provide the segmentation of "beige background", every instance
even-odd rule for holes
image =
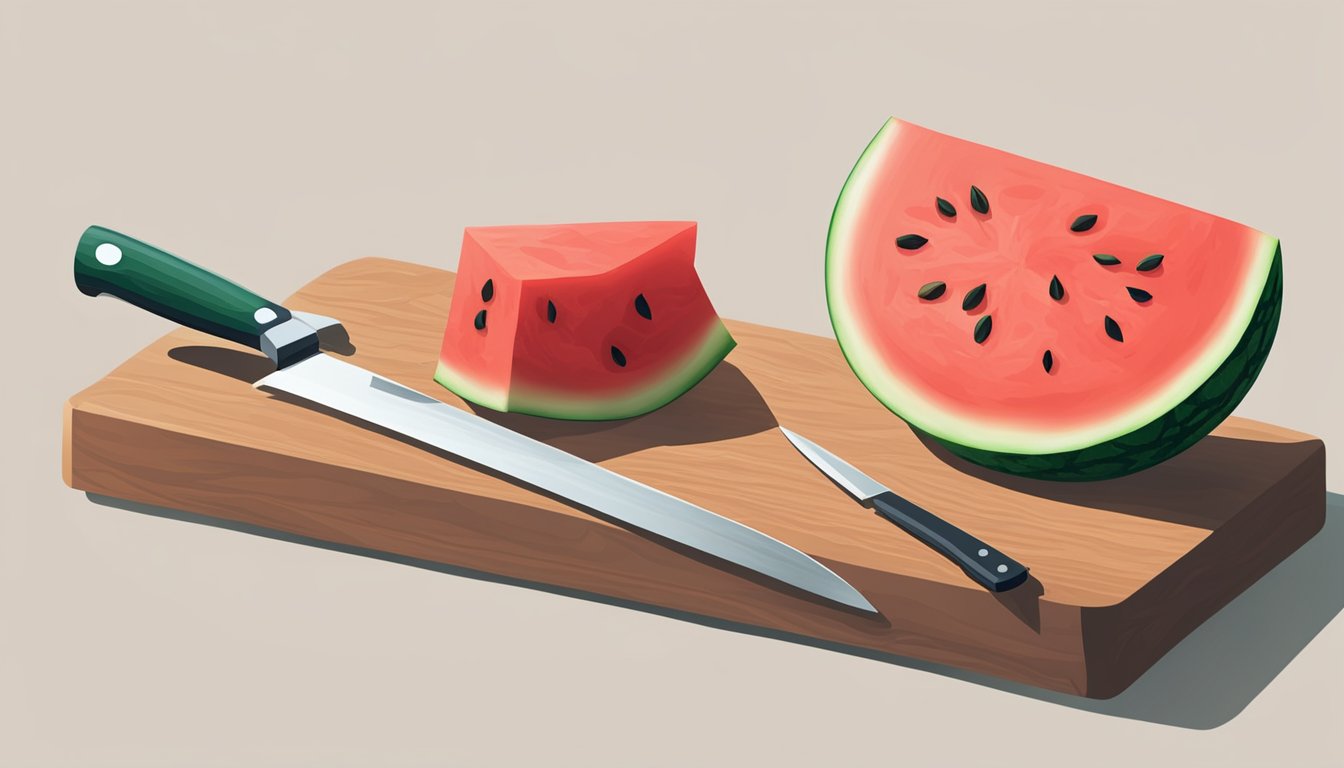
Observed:
[[[1104,3],[988,2],[547,4],[146,2],[0,2],[0,209],[8,283],[0,565],[0,765],[831,764],[928,764],[941,755],[957,764],[1324,764],[1341,759],[1337,728],[1344,719],[1344,596],[1344,499],[1333,495],[1327,531],[1171,653],[1130,691],[1109,703],[1089,703],[715,629],[646,614],[93,504],[59,482],[60,403],[167,328],[161,319],[76,294],[69,275],[72,248],[85,225],[98,222],[162,244],[279,298],[337,262],[373,254],[451,267],[463,224],[676,217],[701,221],[700,272],[724,315],[827,334],[820,275],[827,216],[842,179],[864,144],[889,113],[1180,201],[1280,235],[1286,254],[1287,298],[1277,347],[1241,414],[1344,440],[1340,341],[1341,251],[1336,233],[1344,210],[1344,12],[1338,2]],[[1331,457],[1331,488],[1344,488],[1344,464]]]

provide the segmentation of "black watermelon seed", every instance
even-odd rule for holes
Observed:
[[[611,356],[614,362],[621,367],[625,367],[627,363],[626,357],[620,349],[613,345],[610,350]]]
[[[1042,360],[1043,369],[1048,373],[1052,370],[1054,363],[1052,352],[1050,350],[1046,350],[1043,355]]]
[[[1162,254],[1154,254],[1143,258],[1136,267],[1137,271],[1144,272],[1153,270],[1160,266],[1164,257]]]
[[[637,313],[646,319],[651,320],[652,318],[651,310],[645,296],[641,293],[635,298],[634,305]]]
[[[486,318],[487,314],[485,309],[481,309],[475,316],[474,321],[474,327],[478,330],[484,330],[486,326]]]
[[[924,284],[918,291],[918,298],[931,301],[935,300],[943,295],[946,289],[945,283],[941,281],[935,281]]]
[[[974,339],[976,343],[981,344],[988,338],[992,329],[992,320],[990,315],[985,315],[978,320],[974,328]]]
[[[481,295],[482,301],[487,302],[491,301],[494,294],[493,281],[492,279],[488,279],[483,286],[481,290]]]
[[[956,209],[950,202],[940,197],[936,197],[936,207],[941,214],[948,217],[956,217]]]
[[[1107,315],[1104,319],[1104,325],[1106,334],[1111,338],[1118,342],[1124,341],[1122,332],[1120,326],[1114,319]]]
[[[918,234],[907,234],[901,236],[896,239],[896,244],[900,249],[912,250],[920,248],[928,242],[928,239]]]
[[[547,319],[549,323],[555,323],[557,314],[556,308],[553,301],[548,300],[547,311]]]
[[[1127,291],[1133,300],[1140,303],[1146,302],[1152,300],[1152,294],[1144,290],[1133,287],[1127,287]]]
[[[1083,232],[1092,229],[1096,222],[1098,217],[1093,214],[1085,214],[1077,217],[1070,226],[1071,231],[1076,232]]]
[[[989,203],[987,198],[983,192],[977,187],[972,185],[970,189],[970,194],[971,206],[977,213],[986,214],[989,212]]]
[[[1113,266],[1121,263],[1117,257],[1109,254],[1093,254],[1093,259],[1099,264],[1105,266]]]
[[[1049,285],[1049,293],[1052,299],[1058,301],[1063,299],[1064,291],[1062,284],[1057,276],[1052,276],[1052,279]]]
[[[982,283],[969,290],[964,296],[962,304],[962,309],[966,311],[972,310],[979,306],[983,301],[986,293],[986,284]]]

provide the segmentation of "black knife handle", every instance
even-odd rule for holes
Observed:
[[[991,591],[1000,592],[1011,589],[1025,582],[1028,576],[1028,569],[1003,553],[957,527],[892,492],[888,491],[871,498],[875,511],[957,564],[974,580]]]

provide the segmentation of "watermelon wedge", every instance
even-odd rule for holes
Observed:
[[[826,251],[826,293],[834,331],[850,365],[872,394],[910,425],[968,460],[1009,473],[1058,480],[1092,480],[1129,474],[1165,460],[1194,444],[1227,417],[1247,392],[1265,361],[1276,331],[1283,296],[1279,240],[1248,227],[1116,185],[891,119],[870,142],[847,179],[832,215]]]
[[[693,266],[697,228],[694,222],[658,221],[532,226],[472,227],[465,229],[458,274],[434,380],[470,402],[496,410],[575,420],[606,420],[635,416],[661,407],[694,386],[724,358],[735,344],[710,303]]]

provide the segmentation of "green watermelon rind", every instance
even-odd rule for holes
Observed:
[[[483,386],[471,377],[457,370],[440,360],[435,368],[434,381],[466,401],[495,411],[506,412],[508,408],[507,395],[505,390]]]
[[[512,396],[477,384],[472,378],[439,361],[433,380],[468,401],[498,411],[577,421],[606,421],[635,417],[658,409],[670,403],[699,383],[720,363],[737,344],[720,319],[715,319],[697,344],[679,361],[667,365],[668,374],[646,386],[625,394],[584,398],[575,393],[540,393],[515,385]]]
[[[1246,332],[1230,355],[1197,390],[1161,417],[1125,435],[1084,449],[1048,454],[1016,454],[982,450],[944,440],[937,441],[954,454],[988,468],[1021,476],[1050,480],[1079,481],[1101,480],[1130,474],[1163,462],[1190,448],[1226,419],[1248,392],[1264,365],[1277,330],[1282,304],[1282,255],[1277,248],[1268,280]]]
[[[829,315],[846,362],[865,386],[887,408],[907,422],[916,433],[936,441],[956,455],[995,470],[1042,479],[1079,481],[1104,479],[1129,474],[1154,465],[1184,451],[1204,437],[1233,411],[1251,387],[1266,359],[1276,331],[1282,303],[1282,259],[1278,239],[1263,235],[1259,247],[1274,255],[1264,263],[1262,287],[1251,312],[1242,315],[1247,321],[1228,354],[1214,368],[1213,361],[1206,363],[1207,376],[1183,398],[1148,422],[1133,424],[1112,436],[1074,449],[1058,451],[1017,451],[969,446],[960,440],[922,427],[918,415],[903,413],[865,373],[867,366],[846,343],[850,323],[836,294],[836,236],[851,204],[849,198],[857,175],[867,170],[868,163],[897,121],[890,121],[873,137],[848,175],[832,213],[826,251],[825,275]]]

